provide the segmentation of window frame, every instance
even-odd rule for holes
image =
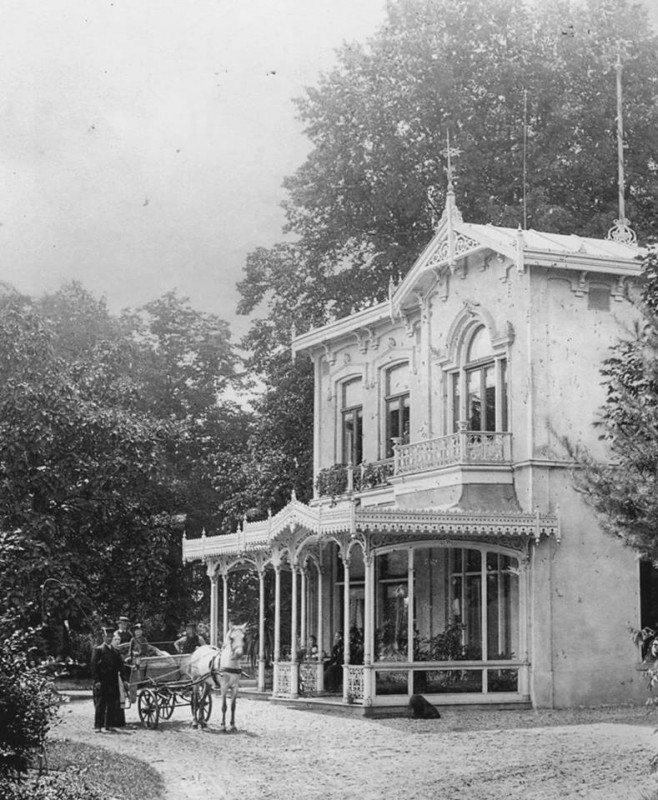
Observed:
[[[469,424],[471,418],[468,407],[468,375],[480,372],[480,395],[486,406],[486,368],[493,368],[495,400],[493,428],[489,428],[485,413],[485,427],[483,427],[481,414],[480,431],[485,432],[509,432],[509,400],[507,360],[507,353],[496,353],[496,348],[492,346],[490,355],[468,362],[466,360],[472,341],[481,329],[487,327],[484,322],[479,321],[464,334],[459,350],[459,364],[447,372],[447,427],[450,432],[456,432],[460,430],[473,430]]]
[[[345,406],[346,389],[350,384],[361,383],[361,396],[363,391],[363,378],[358,375],[340,382],[340,399],[341,403],[339,415],[340,423],[340,463],[355,466],[363,462],[363,397],[361,397],[361,403]],[[350,416],[353,417],[353,423],[354,433],[350,447],[349,442],[347,421]]]
[[[383,459],[389,459],[394,457],[393,445],[393,438],[398,438],[402,444],[408,443],[410,438],[411,408],[411,397],[410,386],[403,392],[389,393],[390,379],[391,372],[405,365],[410,372],[411,366],[409,360],[403,360],[387,365],[383,370],[383,445],[381,449]],[[394,404],[400,404],[397,411],[400,416],[401,435],[392,436],[391,415]],[[405,421],[407,430],[405,434]]]

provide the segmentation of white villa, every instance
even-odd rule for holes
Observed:
[[[275,571],[274,697],[323,696],[323,662],[299,658],[299,645],[315,635],[321,651],[330,652],[336,631],[344,638],[342,703],[371,707],[407,705],[410,694],[421,693],[435,704],[506,704],[558,707],[639,701],[645,692],[629,630],[641,627],[641,574],[650,579],[635,553],[603,533],[595,516],[573,488],[572,463],[564,440],[604,457],[593,423],[604,398],[599,365],[636,313],[627,299],[627,283],[641,272],[637,248],[632,241],[549,234],[463,222],[451,190],[437,233],[387,301],[294,338],[296,357],[311,357],[315,368],[314,499],[307,505],[294,499],[274,517],[246,524],[235,534],[183,540],[184,559],[205,561],[211,585],[212,641],[229,623],[227,580],[231,570],[256,569],[261,581],[259,688],[265,687],[264,612],[266,570]],[[291,582],[291,641],[281,642],[281,581]],[[219,586],[224,586],[221,620]]]

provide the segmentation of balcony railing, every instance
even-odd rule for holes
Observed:
[[[406,475],[458,464],[506,464],[511,462],[511,432],[468,431],[464,430],[449,435],[407,444],[399,444],[394,447],[394,475]]]
[[[501,465],[511,463],[511,432],[461,431],[452,434],[407,444],[394,444],[394,458],[375,462],[365,463],[355,466],[338,464],[320,471],[316,478],[316,497],[337,497],[355,492],[362,492],[389,485],[391,477],[418,473],[460,464],[483,465]]]

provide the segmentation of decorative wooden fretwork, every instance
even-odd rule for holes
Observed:
[[[356,703],[362,703],[364,698],[364,669],[363,665],[347,665],[347,675],[348,679],[347,692],[349,702]]]
[[[273,688],[273,696],[278,697],[292,697],[292,669],[298,666],[290,662],[280,662],[274,663]]]

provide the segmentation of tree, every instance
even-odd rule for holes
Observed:
[[[72,599],[81,592],[96,599],[98,611],[109,612],[118,595],[127,599],[144,592],[160,577],[159,558],[165,524],[157,516],[168,509],[150,502],[166,493],[163,441],[175,439],[180,433],[173,425],[155,420],[135,408],[136,393],[126,386],[117,372],[112,350],[96,350],[86,363],[68,364],[55,353],[51,331],[35,309],[23,300],[9,300],[0,307],[0,353],[2,388],[0,404],[0,527],[5,538],[0,560],[13,589],[3,597],[5,620],[25,627],[40,620],[41,613],[53,610],[41,604],[41,585],[51,577],[58,581],[50,596],[61,620],[80,615],[80,608]],[[124,568],[132,562],[140,568],[127,577]],[[25,555],[31,568],[26,571]]]
[[[180,543],[185,516],[192,530],[233,525],[223,506],[242,474],[236,467],[238,455],[245,450],[252,417],[218,395],[234,377],[236,363],[225,322],[193,310],[185,300],[170,294],[139,311],[116,317],[79,285],[72,284],[34,304],[26,298],[9,298],[0,305],[0,484],[3,490],[0,500],[0,571],[8,576],[0,614],[0,628],[24,627],[47,618],[50,649],[61,650],[53,633],[68,620],[75,629],[88,629],[93,613],[115,616],[126,611],[150,624],[153,635],[173,635],[182,621],[199,613],[196,596],[201,581],[198,568],[183,566]]]
[[[603,236],[617,216],[616,96],[614,63],[619,49],[623,59],[627,194],[627,213],[641,239],[656,231],[658,200],[658,43],[642,7],[627,0],[563,0],[538,6],[518,0],[394,0],[388,4],[388,21],[368,43],[345,45],[337,54],[337,66],[296,102],[312,149],[304,164],[285,183],[288,240],[269,249],[260,248],[249,254],[240,286],[240,313],[262,312],[244,341],[251,354],[250,364],[274,390],[274,377],[294,324],[299,332],[386,298],[389,281],[404,275],[429,239],[445,201],[444,151],[447,130],[462,153],[454,164],[458,204],[467,222],[515,226],[523,223],[523,175],[524,105],[527,97],[527,225],[540,230]],[[285,406],[290,396],[281,388],[280,400],[272,406]],[[299,429],[299,445],[309,440],[309,432]]]
[[[173,474],[179,512],[187,515],[187,530],[194,535],[206,527],[208,532],[233,529],[241,517],[231,500],[240,491],[242,476],[240,466],[246,449],[252,422],[251,414],[226,396],[228,388],[239,389],[243,381],[238,371],[239,359],[231,343],[228,324],[216,316],[194,310],[187,299],[170,292],[134,312],[124,315],[124,322],[130,328],[135,350],[133,376],[140,389],[140,404],[143,409],[163,420],[173,421],[182,426],[184,434],[167,453]]]
[[[607,394],[599,422],[601,438],[609,447],[610,459],[601,463],[586,454],[581,456],[582,468],[576,476],[577,485],[600,516],[603,528],[654,561],[658,561],[658,247],[650,248],[644,260],[644,283],[638,303],[643,318],[631,337],[620,341],[604,364],[602,372],[607,384]]]

